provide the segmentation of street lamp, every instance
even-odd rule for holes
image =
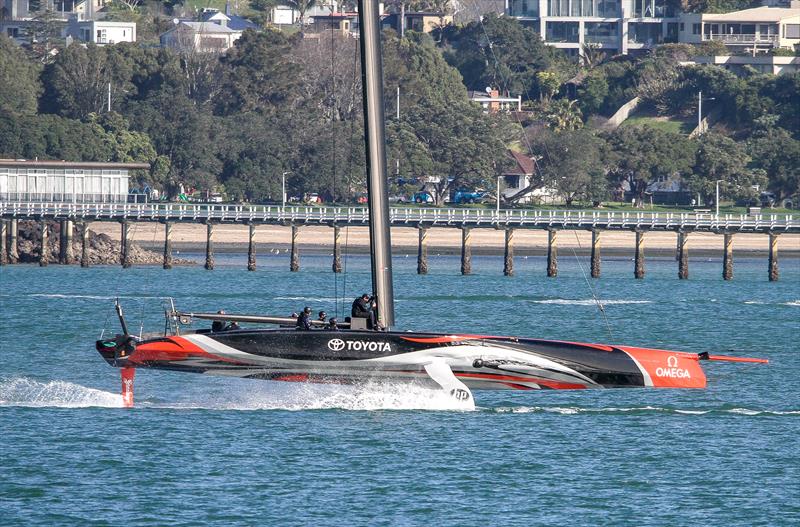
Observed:
[[[701,135],[703,133],[702,120],[702,104],[703,98],[701,89],[698,93],[698,135]],[[712,101],[716,99],[712,97],[704,99],[707,101]]]
[[[716,190],[716,197],[715,201],[716,207],[716,216],[718,219],[719,215],[719,198],[720,200],[719,191],[719,183],[725,180],[716,180],[715,184]]]
[[[290,171],[284,171],[282,174],[282,207],[285,208],[286,204],[286,175],[293,173]]]

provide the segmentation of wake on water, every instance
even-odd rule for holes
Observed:
[[[454,411],[476,410],[471,404],[456,401],[443,391],[412,384],[393,384],[379,383],[351,386],[264,382],[218,386],[207,391],[190,393],[175,400],[148,399],[139,395],[136,408],[194,410],[285,410],[289,411],[334,409],[353,411],[397,410]],[[64,381],[41,382],[24,377],[0,380],[0,407],[119,408],[123,407],[121,395],[91,388]],[[526,406],[477,407],[478,411],[505,414],[524,414],[533,413],[571,415],[612,414],[629,415],[676,415],[693,416],[729,414],[747,416],[800,416],[800,410],[779,411],[722,406],[701,409],[645,406],[627,407],[607,407],[547,406]]]
[[[357,386],[325,385],[263,382],[242,384],[238,383],[215,388],[202,392],[194,390],[184,398],[168,401],[162,399],[152,400],[137,394],[136,407],[164,409],[257,410],[318,410],[322,409],[365,410],[436,410],[441,411],[464,410],[474,410],[474,404],[457,401],[443,391],[412,384],[371,383]],[[91,388],[65,381],[54,381],[42,382],[24,377],[0,380],[0,407],[37,407],[82,408],[92,407],[119,408],[123,406],[121,395]]]

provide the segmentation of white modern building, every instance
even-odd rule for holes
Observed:
[[[100,203],[126,202],[129,197],[129,170],[149,170],[150,165],[141,163],[116,163],[14,160],[0,159],[0,201],[28,201],[81,203],[85,202]]]
[[[232,47],[236,41],[242,36],[243,31],[231,29],[225,25],[213,22],[198,22],[180,21],[177,25],[160,36],[161,46],[183,51],[195,51],[203,53],[223,53]]]
[[[520,20],[522,24],[530,27],[540,35],[547,44],[564,50],[571,55],[580,55],[585,45],[590,45],[613,54],[622,54],[650,49],[662,43],[678,41],[679,17],[666,0],[506,0],[506,13]]]
[[[681,42],[692,43],[699,43],[707,41],[718,41],[724,43],[732,52],[748,52],[754,55],[776,48],[792,49],[796,45],[800,44],[800,2],[794,0],[788,8],[780,7],[761,7],[720,14],[699,14],[685,13],[681,14],[679,36]]]
[[[109,21],[101,20],[81,20],[79,15],[74,15],[70,19],[66,29],[66,35],[81,42],[92,42],[99,45],[113,44],[123,42],[136,42],[136,22],[130,22]]]

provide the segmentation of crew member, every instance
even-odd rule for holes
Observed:
[[[328,327],[326,328],[330,331],[339,331],[339,328],[337,324],[337,320],[335,317],[331,317],[328,322]]]
[[[211,332],[218,332],[225,331],[226,327],[226,322],[228,321],[222,320],[214,320],[211,327]],[[219,310],[216,314],[225,314],[225,310]]]
[[[368,293],[364,293],[363,295],[355,299],[352,306],[351,313],[351,318],[363,318],[367,319],[367,326],[370,330],[377,326],[376,317],[375,301]]]
[[[325,311],[319,311],[318,316],[318,321],[324,323],[326,322],[327,315]]]
[[[310,307],[306,306],[300,314],[297,319],[296,325],[296,329],[301,330],[311,330],[311,319],[310,319],[312,311]]]

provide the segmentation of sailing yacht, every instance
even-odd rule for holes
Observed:
[[[648,387],[661,388],[705,388],[706,378],[699,362],[706,360],[761,362],[765,360],[633,347],[474,334],[443,334],[402,331],[395,329],[383,112],[381,51],[377,0],[359,0],[360,36],[370,223],[372,285],[380,330],[370,330],[356,318],[336,332],[327,329],[295,330],[293,318],[246,315],[179,312],[173,305],[166,311],[167,329],[162,337],[141,339],[129,333],[120,304],[115,305],[123,333],[96,342],[96,349],[109,364],[121,369],[123,403],[133,407],[133,383],[136,370],[142,368],[292,382],[349,383],[404,381],[435,385],[465,405],[474,405],[472,389],[507,389],[526,390]],[[273,327],[246,328],[215,332],[208,330],[182,331],[181,327],[194,319],[261,324]]]

